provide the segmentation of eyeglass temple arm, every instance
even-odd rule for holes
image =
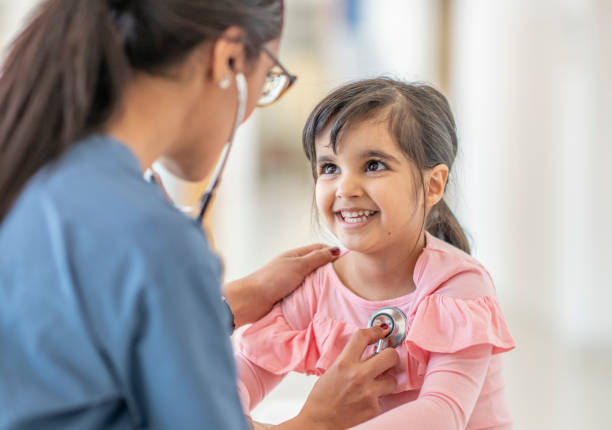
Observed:
[[[281,63],[275,55],[264,45],[262,45],[262,49],[282,71],[283,73],[289,77],[291,81],[296,81],[297,77],[289,72]]]

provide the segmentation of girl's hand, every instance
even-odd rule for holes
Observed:
[[[384,372],[398,364],[399,356],[393,348],[387,348],[378,354],[365,360],[360,359],[367,345],[375,343],[388,333],[388,329],[383,331],[379,326],[360,330],[354,334],[342,353],[324,375],[319,378],[312,390],[304,406],[297,417],[287,422],[274,427],[276,429],[307,429],[311,430],[344,429],[354,426],[377,416],[380,412],[379,397],[392,393],[396,387],[396,379],[390,375],[381,376]]]
[[[295,290],[313,270],[336,259],[339,254],[339,249],[320,244],[316,244],[289,251],[275,258],[255,272],[242,279],[228,283],[224,287],[224,295],[234,315],[234,322],[236,327],[256,321],[269,312],[275,303]]]

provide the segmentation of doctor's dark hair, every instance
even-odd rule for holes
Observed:
[[[280,37],[283,23],[284,0],[44,0],[37,8],[24,29],[13,42],[0,72],[0,223],[6,215],[25,184],[41,167],[57,159],[72,145],[89,134],[99,130],[117,108],[129,77],[134,72],[162,74],[186,58],[192,49],[204,41],[215,41],[229,26],[238,26],[246,33],[242,41],[248,61],[257,58],[264,43]]]
[[[311,166],[313,176],[316,182],[318,176],[316,159],[315,140],[325,131],[329,130],[331,148],[335,153],[344,133],[351,126],[361,122],[374,119],[386,120],[391,135],[404,155],[418,168],[423,193],[425,189],[423,171],[444,163],[450,170],[457,154],[458,144],[455,122],[448,102],[444,95],[429,85],[418,83],[406,83],[388,78],[382,77],[349,83],[333,91],[320,102],[309,116],[303,130],[303,147]],[[441,199],[430,211],[424,222],[424,228],[433,235],[470,254],[469,242],[462,228],[445,201]]]

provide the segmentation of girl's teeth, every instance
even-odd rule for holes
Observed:
[[[355,211],[351,212],[347,211],[341,211],[342,216],[345,217],[353,217],[368,216],[372,215],[375,211],[364,210],[360,210],[362,211]]]
[[[345,211],[341,211],[341,215],[346,222],[353,223],[357,223],[366,221],[368,217],[375,213],[374,211],[366,210],[359,211],[351,211],[353,212]]]
[[[362,216],[364,217],[359,217],[345,218],[344,220],[349,223],[356,223],[363,222],[367,220],[367,216]]]

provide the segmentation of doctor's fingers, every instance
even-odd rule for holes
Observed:
[[[379,397],[388,395],[394,392],[397,386],[397,381],[395,377],[391,375],[386,375],[378,378],[372,383],[372,392],[374,396]]]
[[[392,348],[386,348],[380,352],[380,353],[369,358],[364,361],[364,365],[369,375],[376,377],[382,374],[386,371],[392,368],[398,364],[400,360],[398,354],[396,350]]]
[[[385,336],[389,331],[389,329],[383,329],[379,326],[374,326],[370,328],[360,329],[354,333],[345,347],[339,358],[341,359],[359,362],[367,346],[376,342]]]
[[[311,251],[305,255],[297,258],[299,258],[303,266],[302,268],[304,276],[308,275],[314,270],[319,267],[323,265],[331,262],[335,260],[339,255],[339,251],[336,247],[335,251],[327,247],[316,249]]]
[[[294,251],[296,252],[293,256],[289,257],[298,263],[300,274],[305,277],[317,268],[334,260],[339,256],[340,252],[337,248],[334,250],[324,245],[315,245],[303,248]]]

